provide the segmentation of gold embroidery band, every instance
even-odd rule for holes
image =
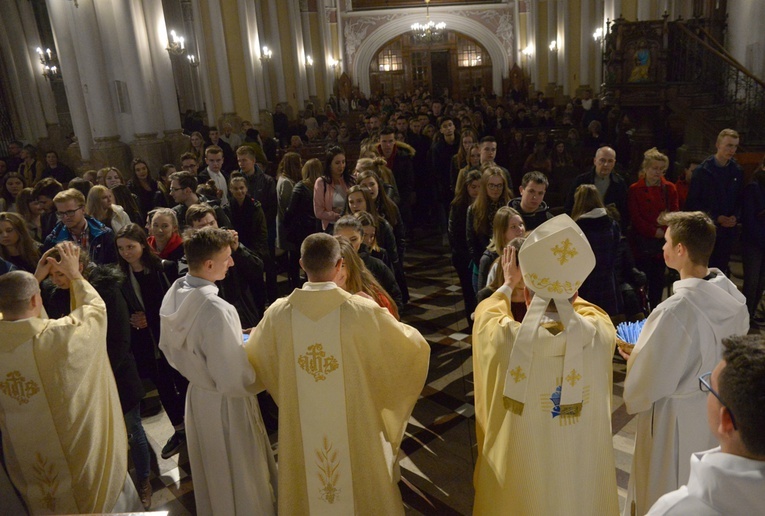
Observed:
[[[505,396],[503,399],[505,409],[517,415],[522,415],[524,407],[524,403],[518,401]]]
[[[581,413],[582,407],[582,402],[574,404],[566,405],[560,405],[560,416],[570,416],[579,417]]]

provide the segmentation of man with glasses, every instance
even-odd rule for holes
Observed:
[[[673,492],[664,495],[650,510],[649,515],[688,514],[700,515],[715,514],[756,514],[765,506],[765,415],[762,408],[765,403],[765,339],[761,334],[723,339],[723,357],[714,370],[699,376],[699,389],[706,393],[707,419],[709,427],[719,444],[717,448],[692,455],[690,461],[691,474],[688,484]]]
[[[97,220],[85,214],[85,197],[80,191],[71,188],[60,192],[53,198],[56,215],[59,221],[45,240],[40,251],[44,252],[63,241],[72,241],[89,254],[91,261],[101,265],[117,263],[117,254],[112,230]]]
[[[644,514],[663,494],[677,489],[688,481],[690,472],[687,458],[695,451],[708,449],[714,446],[714,437],[705,424],[706,397],[698,390],[698,375],[713,368],[722,356],[721,340],[732,335],[746,334],[750,326],[745,297],[719,269],[707,267],[715,242],[715,225],[707,215],[701,212],[673,212],[661,216],[660,223],[667,226],[663,251],[666,266],[679,272],[681,279],[673,284],[674,294],[656,307],[647,320],[631,356],[620,350],[627,361],[627,372],[623,395],[628,413],[637,415],[636,443],[629,484],[625,514]]]

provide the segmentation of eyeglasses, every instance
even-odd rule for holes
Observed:
[[[703,392],[708,392],[713,394],[728,411],[730,415],[734,430],[738,430],[737,429],[734,416],[732,411],[726,404],[722,399],[718,393],[712,388],[711,383],[711,371],[699,376],[699,389]]]
[[[497,184],[487,183],[487,188],[497,190],[503,189],[504,185],[505,184]]]
[[[58,211],[57,210],[56,215],[59,220],[66,218],[70,218],[73,217],[76,213],[78,211],[84,208],[81,206],[76,209],[72,210],[64,211],[65,212]]]

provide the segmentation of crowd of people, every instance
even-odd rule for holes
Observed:
[[[554,513],[580,499],[584,512],[615,513],[616,492],[610,436],[611,365],[615,321],[648,318],[636,347],[619,349],[628,366],[624,396],[629,412],[640,414],[627,508],[645,514],[659,498],[689,482],[689,455],[722,443],[722,453],[765,460],[748,397],[752,386],[732,383],[726,370],[748,353],[762,363],[763,342],[732,337],[747,333],[765,289],[765,162],[748,185],[734,158],[740,135],[728,128],[718,135],[715,154],[700,163],[688,163],[675,182],[669,180],[670,158],[655,148],[646,151],[635,182],[629,176],[629,118],[601,108],[588,94],[557,111],[540,94],[534,102],[476,97],[463,104],[416,93],[411,97],[371,99],[353,128],[331,103],[317,116],[311,106],[291,125],[280,107],[274,114],[275,138],[264,138],[245,121],[241,136],[228,124],[190,132],[188,152],[156,171],[138,157],[126,172],[111,166],[76,175],[48,151],[43,167],[34,148],[13,141],[0,165],[0,245],[3,328],[14,336],[0,351],[17,373],[34,362],[61,361],[21,386],[23,399],[32,399],[40,382],[61,406],[42,415],[23,412],[18,421],[39,423],[39,432],[23,437],[17,423],[2,426],[9,476],[30,510],[105,511],[137,507],[126,468],[128,440],[142,508],[151,507],[150,452],[139,414],[144,379],[152,380],[175,431],[160,452],[167,459],[188,446],[199,512],[306,513],[325,503],[402,512],[394,461],[404,428],[427,374],[427,344],[416,330],[400,322],[409,302],[405,263],[407,244],[416,232],[432,229],[447,239],[464,300],[466,323],[473,333],[478,458],[475,513],[491,514],[517,504],[520,513]],[[61,477],[67,493],[52,510],[52,493],[30,494],[35,468],[70,466],[91,439],[99,443],[100,464],[79,464],[83,478]],[[740,222],[743,226],[744,295],[727,277]],[[718,426],[706,431],[705,395],[695,388],[700,374],[715,369],[704,385],[719,399]],[[570,478],[582,446],[592,458],[592,490]],[[53,431],[63,443],[37,452],[24,442]],[[278,423],[280,447],[278,474],[266,433]],[[58,423],[88,413],[76,424],[93,426],[74,436]],[[540,471],[520,477],[508,465],[539,462]],[[564,464],[553,477],[538,458],[542,447],[549,461]],[[552,481],[567,495],[550,498],[543,488]],[[277,276],[284,271],[291,294],[282,298]],[[98,390],[93,412],[80,393]],[[73,343],[68,357],[50,344]],[[0,397],[7,422],[11,403]],[[666,342],[673,343],[673,360],[667,360]],[[100,352],[74,360],[96,346]],[[557,204],[544,201],[554,191]]]

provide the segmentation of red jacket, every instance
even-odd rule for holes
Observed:
[[[657,228],[661,227],[657,221],[660,214],[666,211],[679,211],[678,195],[674,184],[662,177],[660,185],[652,187],[647,186],[643,177],[630,186],[628,194],[628,208],[633,231],[638,235],[648,238],[654,238]]]

